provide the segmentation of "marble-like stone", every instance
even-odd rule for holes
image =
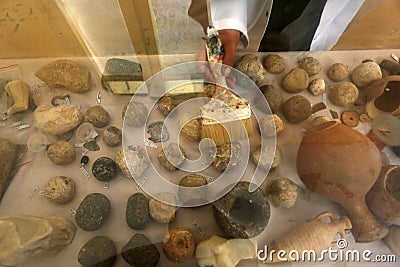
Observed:
[[[75,160],[76,156],[75,149],[74,145],[68,142],[64,141],[56,141],[56,142],[48,147],[47,154],[48,157],[54,164],[59,165],[67,165],[71,163]]]
[[[108,127],[107,127],[103,134],[103,140],[105,143],[107,145],[111,147],[117,146],[121,145],[122,141],[122,131],[116,127],[114,126],[110,126]]]
[[[126,178],[135,179],[139,178],[147,168],[149,164],[149,161],[146,155],[145,149],[140,146],[130,146],[126,148],[119,151],[116,158],[116,162],[123,174]]]
[[[174,143],[170,143],[165,149],[160,151],[157,156],[158,159],[160,163],[166,170],[170,171],[174,171],[184,162],[185,158],[185,154],[182,148],[178,144]]]
[[[159,262],[160,258],[160,254],[156,246],[152,243],[150,241],[145,235],[137,233],[129,241],[122,249],[121,254],[125,261],[129,264],[136,267],[156,267]]]
[[[80,111],[79,108],[73,105],[60,105],[56,107],[52,108],[47,105],[41,105],[34,110],[34,116],[35,126],[43,131],[48,134],[55,135],[60,135],[70,131],[74,129],[82,122],[83,116]]]
[[[76,211],[75,220],[77,225],[81,228],[86,231],[93,231],[97,230],[104,224],[108,217],[111,211],[111,203],[107,197],[100,193],[91,193],[85,197],[85,198],[80,204]]]
[[[242,238],[250,238],[258,235],[264,230],[269,221],[270,215],[270,206],[265,193],[262,189],[258,188],[253,192],[249,193],[249,182],[240,182],[226,195],[213,203],[214,216],[218,224],[224,232],[226,234],[231,237]]]
[[[126,221],[129,227],[130,227],[135,230],[140,230],[145,228],[148,223],[150,219],[149,208],[149,203],[144,194],[140,193],[135,193],[128,198],[126,209]]]
[[[176,199],[174,195],[169,193],[163,193],[156,196],[160,199],[166,202],[166,203],[162,202],[157,199],[154,198],[149,201],[149,211],[151,218],[155,221],[159,223],[167,223],[172,222],[175,218],[175,213],[177,209],[178,208],[174,205],[166,204],[169,203],[176,203]]]
[[[94,106],[93,106],[88,109],[85,115],[85,122],[88,122],[94,125],[95,127],[100,128],[104,127],[108,125],[110,119],[110,115],[109,114],[102,106],[98,105]]]
[[[188,229],[182,228],[175,228],[168,231],[165,236],[163,242],[163,251],[166,257],[171,261],[176,263],[180,263],[185,261],[191,258],[194,254],[196,246],[195,240],[193,235]]]
[[[115,177],[117,173],[117,166],[115,162],[110,158],[106,157],[100,157],[93,163],[92,168],[92,172],[95,178],[101,181],[109,181]]]
[[[285,177],[278,177],[271,182],[267,187],[266,191],[268,198],[275,207],[282,208],[290,208],[294,206],[296,202],[298,194],[299,188],[294,182],[289,179]]]
[[[17,156],[17,149],[16,145],[11,142],[10,140],[6,139],[1,139],[0,137],[0,202],[9,185],[12,179],[11,172],[12,174],[12,169],[16,160]]]
[[[43,66],[37,71],[36,71],[34,75],[51,87],[64,87],[69,90],[75,93],[82,93],[90,90],[91,86],[90,81],[91,75],[89,70],[83,65],[78,62],[71,60],[64,59],[60,60],[54,61]]]
[[[114,264],[116,258],[117,252],[114,242],[109,238],[105,236],[95,236],[86,243],[80,250],[78,256],[78,262],[84,267],[112,267]]]
[[[44,196],[53,202],[60,204],[64,204],[67,203],[72,200],[75,194],[75,185],[74,181],[70,178],[62,176],[56,176],[48,181],[45,186],[44,189]]]

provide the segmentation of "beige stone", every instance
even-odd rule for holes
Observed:
[[[48,134],[56,135],[60,135],[72,130],[76,128],[82,121],[83,117],[80,111],[76,106],[72,105],[62,105],[52,108],[47,105],[40,105],[34,112],[35,126],[43,131]]]
[[[157,196],[158,199],[150,199],[149,204],[149,209],[150,215],[156,222],[163,223],[167,223],[172,222],[175,218],[175,213],[177,209],[177,207],[173,205],[167,204],[168,203],[176,203],[176,199],[175,196],[169,193],[162,193]],[[163,202],[159,201],[158,198],[159,199],[163,201]]]
[[[5,87],[5,89],[8,94],[12,99],[13,101],[13,105],[7,110],[7,114],[10,115],[20,112],[25,111],[29,108],[30,99],[30,95],[31,89],[29,85],[23,81],[17,80],[8,83]]]

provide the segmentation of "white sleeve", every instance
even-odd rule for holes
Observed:
[[[249,39],[248,35],[247,22],[247,0],[210,0],[211,16],[212,24],[217,30],[228,29],[234,29],[240,31],[245,38],[245,42],[244,46],[248,46],[247,45]]]

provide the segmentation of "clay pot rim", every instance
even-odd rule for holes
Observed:
[[[339,124],[337,121],[328,121],[317,125],[313,127],[306,131],[309,133],[315,132],[317,131],[326,130],[331,128]]]
[[[400,200],[397,199],[388,191],[387,186],[387,181],[391,173],[397,170],[400,170],[400,166],[398,165],[388,165],[386,168],[386,174],[383,179],[383,186],[385,190],[390,198],[390,199],[396,203],[399,203],[400,201]],[[383,170],[385,170],[384,168]]]

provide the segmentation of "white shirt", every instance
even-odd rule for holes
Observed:
[[[270,11],[267,18],[264,14],[272,9],[272,0],[210,0],[212,25],[218,30],[225,29],[234,29],[239,30],[242,34],[242,46],[256,51],[265,31]],[[334,46],[365,0],[327,0],[320,22],[313,39],[310,50],[329,50]],[[308,16],[301,16],[286,27],[283,31],[291,39],[291,43],[295,43],[298,35],[301,31],[302,27],[307,27]],[[312,0],[306,8],[307,9],[312,4]]]

